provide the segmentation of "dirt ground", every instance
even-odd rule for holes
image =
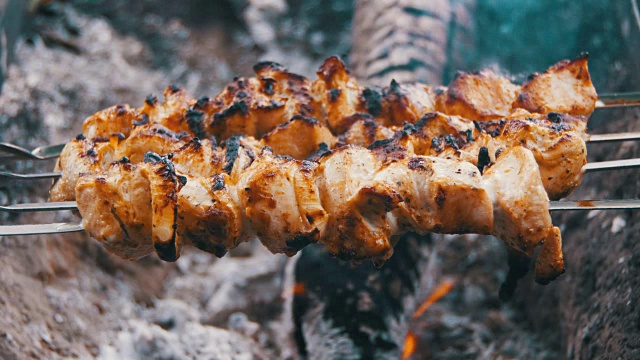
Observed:
[[[175,264],[165,264],[151,256],[133,264],[107,254],[98,243],[83,234],[0,238],[0,359],[82,358],[180,359],[199,358],[226,359],[295,358],[288,332],[286,258],[249,245],[221,260],[200,252],[189,251]],[[24,37],[17,42],[15,63],[11,66],[0,99],[0,139],[28,147],[65,142],[80,131],[83,119],[102,108],[123,102],[139,107],[148,94],[161,94],[166,85],[179,83],[194,95],[213,95],[236,75],[249,75],[252,63],[265,57],[288,65],[291,69],[311,77],[323,56],[348,53],[352,8],[333,1],[326,8],[313,1],[283,10],[278,1],[263,1],[270,6],[253,8],[244,1],[188,1],[186,5],[152,0],[100,2],[77,0],[53,3],[30,15]],[[640,358],[639,270],[640,266],[640,211],[556,213],[553,221],[562,227],[568,272],[545,288],[523,278],[513,300],[504,304],[498,298],[498,290],[507,273],[505,250],[495,238],[438,236],[438,264],[444,280],[456,281],[453,290],[411,325],[419,341],[415,358],[451,359],[498,358],[548,359]],[[599,91],[633,91],[640,85],[638,31],[631,22],[617,49],[606,54],[611,63],[598,69]],[[636,170],[589,174],[571,198],[640,198],[640,177]],[[597,113],[589,124],[592,133],[640,131],[640,110],[630,109]],[[41,181],[34,183],[0,183],[0,203],[45,201],[49,184]],[[589,161],[640,157],[638,142],[589,146]],[[78,220],[71,213],[15,215],[0,213],[2,224]],[[51,169],[52,162],[19,164],[10,168],[22,172]],[[628,8],[619,5],[612,10],[615,17],[627,19]],[[342,27],[327,31],[327,20],[333,16]],[[310,9],[321,9],[306,17]]]

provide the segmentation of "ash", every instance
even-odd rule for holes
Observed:
[[[292,259],[270,254],[258,244],[248,243],[221,260],[197,251],[186,251],[176,264],[163,263],[152,255],[132,264],[107,254],[97,242],[82,234],[0,238],[0,359],[52,358],[147,359],[298,359],[293,333],[291,301],[294,284]],[[148,94],[160,94],[168,84],[181,84],[192,94],[213,96],[236,75],[250,75],[251,64],[263,58],[281,62],[294,71],[312,77],[321,59],[329,55],[349,53],[353,2],[329,1],[288,2],[284,0],[174,1],[145,0],[136,2],[52,1],[29,13],[23,37],[16,43],[15,56],[0,96],[0,140],[29,147],[66,142],[81,131],[82,120],[100,109],[123,102],[139,107]],[[536,286],[529,277],[522,280],[513,300],[503,303],[498,298],[498,290],[507,273],[506,253],[496,238],[436,236],[417,303],[421,303],[437,285],[448,279],[456,284],[451,292],[406,326],[419,340],[413,358],[456,359],[493,358],[550,359],[640,357],[637,269],[640,264],[639,212],[617,213],[602,212],[590,214],[574,213],[555,216],[554,221],[563,225],[568,273],[547,287]],[[618,4],[612,18],[618,17],[620,29],[614,32],[620,47],[604,50],[609,66],[595,62],[600,91],[638,90],[638,32],[626,21],[629,10]],[[589,175],[573,198],[638,198],[640,182],[637,172]],[[0,203],[46,201],[48,182],[0,184]],[[594,132],[638,131],[640,114],[634,109],[592,118],[591,127]],[[636,143],[590,148],[590,161],[640,156]],[[79,220],[73,213],[15,215],[0,214],[2,224]],[[10,167],[19,172],[47,171],[54,163],[26,163]],[[572,28],[591,41],[597,36],[572,23]],[[477,64],[496,61],[476,50]],[[534,63],[533,69],[545,68],[548,63]],[[311,351],[308,358],[323,357]]]

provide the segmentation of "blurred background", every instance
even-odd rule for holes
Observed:
[[[384,86],[392,79],[447,84],[458,70],[474,71],[489,67],[518,81],[559,61],[588,51],[591,74],[598,93],[640,91],[640,25],[634,15],[633,0],[413,0],[307,0],[110,0],[0,0],[0,140],[31,148],[68,141],[80,131],[83,119],[100,109],[123,102],[139,107],[148,94],[159,94],[170,84],[182,84],[194,97],[215,95],[235,76],[251,76],[252,65],[259,60],[273,60],[311,79],[324,57],[341,55],[361,82]],[[78,235],[0,238],[0,358],[152,358],[161,359],[206,358],[297,358],[298,350],[292,336],[291,291],[294,287],[287,259],[249,246],[220,261],[205,253],[189,252],[175,264],[165,264],[152,257],[131,264],[108,255],[94,240]],[[562,225],[568,273],[544,288],[525,277],[511,302],[498,301],[498,289],[507,272],[505,251],[496,239],[483,237],[433,237],[437,244],[428,265],[433,276],[417,294],[420,303],[443,284],[454,284],[446,295],[421,316],[404,324],[416,345],[405,357],[443,359],[510,358],[545,359],[640,358],[639,269],[640,265],[639,212],[583,212],[554,215],[554,222]],[[640,178],[634,170],[589,175],[572,198],[640,198]],[[596,112],[588,124],[592,133],[640,131],[637,109]],[[0,203],[45,201],[49,184],[43,183],[0,183]],[[637,142],[589,147],[590,162],[640,156]],[[1,213],[1,223],[66,221],[74,218],[72,214],[13,216]],[[31,172],[37,165],[27,162],[10,169]],[[395,359],[407,347],[396,348]]]

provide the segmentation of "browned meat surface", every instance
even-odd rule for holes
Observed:
[[[331,132],[329,128],[312,118],[307,118],[300,116],[294,116],[291,121],[286,122],[280,125],[263,137],[261,141],[261,145],[271,147],[276,154],[286,155],[298,159],[304,159],[317,151],[322,143],[331,148],[335,146],[337,139]]]
[[[94,175],[88,174],[81,176],[76,187],[76,198],[79,205],[83,206],[83,225],[93,229],[92,236],[103,244],[108,251],[127,259],[137,259],[153,251],[153,244],[151,239],[153,219],[151,205],[151,196],[149,178],[141,171],[147,164],[140,164],[136,165],[124,162],[115,162],[101,175]]]
[[[277,154],[291,156],[297,159],[304,159],[315,153],[323,146],[330,149],[337,145],[349,144],[368,147],[376,141],[396,139],[403,141],[410,151],[418,155],[426,155],[460,159],[478,165],[479,161],[487,165],[495,160],[495,153],[514,146],[523,146],[532,151],[539,167],[543,183],[550,198],[558,199],[567,195],[580,184],[582,177],[582,167],[586,162],[586,146],[584,140],[586,129],[586,119],[563,114],[551,113],[547,115],[534,114],[519,110],[505,119],[478,123],[456,116],[449,116],[439,113],[429,113],[413,125],[407,125],[396,131],[383,126],[366,116],[352,124],[339,139],[333,136],[329,128],[310,118],[297,117],[281,125],[263,137],[260,141],[248,136],[238,140],[256,155],[265,146],[271,147]],[[89,158],[84,155],[91,146],[86,139],[83,148],[70,146],[61,156],[58,168],[63,171],[63,177],[51,192],[52,198],[73,200],[74,186],[78,173],[103,170],[112,161],[126,157],[133,163],[142,162],[147,151],[163,154],[175,153],[174,156],[185,156],[186,150],[178,151],[192,139],[191,135],[184,133],[176,134],[159,124],[150,123],[134,127],[129,137],[123,140],[116,137],[105,143],[95,143],[97,155]],[[212,176],[222,170],[224,153],[215,156],[208,154],[207,160],[193,158],[192,165],[182,167],[204,167],[202,174],[207,173]],[[205,140],[209,144],[204,151],[211,152],[212,140]],[[480,160],[480,151],[486,147],[486,156]],[[185,173],[191,174],[193,170],[182,168]],[[178,162],[187,165],[186,158]]]
[[[149,97],[138,111],[125,106],[112,107],[87,119],[84,126],[85,135],[68,144],[57,165],[64,174],[51,190],[52,200],[77,200],[87,230],[111,251],[127,258],[137,258],[154,250],[163,260],[176,260],[183,245],[191,245],[220,256],[244,241],[258,237],[270,251],[293,254],[309,243],[323,243],[331,253],[346,259],[382,262],[392,255],[394,242],[406,231],[492,234],[504,240],[511,252],[532,257],[534,249],[544,246],[535,268],[539,282],[550,281],[563,271],[560,233],[550,222],[548,200],[565,196],[580,183],[585,156],[586,115],[591,114],[594,91],[583,59],[558,64],[521,87],[489,71],[459,75],[449,88],[434,89],[422,84],[392,84],[382,89],[360,87],[339,58],[328,58],[318,72],[318,79],[312,82],[273,63],[259,63],[254,69],[258,77],[236,80],[215,98],[194,100],[178,87],[167,88],[164,103]],[[560,99],[543,88],[556,83],[577,94]],[[523,97],[532,100],[526,104],[517,103]]]
[[[598,97],[589,74],[586,55],[571,61],[567,60],[557,63],[541,74],[534,74],[522,87],[513,105],[513,109],[520,108],[536,113],[557,112],[588,116],[593,112]]]
[[[63,175],[60,179],[56,181],[50,191],[50,201],[71,201],[75,199],[75,188],[79,178],[80,174],[99,172],[107,168],[108,165],[115,160],[113,154],[113,148],[108,142],[102,143],[96,143],[86,140],[83,136],[79,136],[74,140],[70,141],[64,148],[60,155],[54,171],[62,171]]]
[[[450,84],[449,88],[440,92],[437,97],[437,110],[448,114],[457,115],[474,120],[483,121],[505,117],[511,113],[511,105],[515,100],[520,87],[514,84],[506,78],[495,73],[489,70],[484,70],[477,73],[459,73],[455,80]]]
[[[214,176],[184,175],[178,169],[178,159],[149,154],[146,163],[135,165],[121,161],[112,164],[106,172],[82,176],[78,186],[78,205],[87,231],[115,252],[127,258],[139,257],[154,249],[163,260],[176,260],[182,244],[190,244],[220,256],[241,242],[257,237],[271,251],[292,254],[313,241],[322,243],[334,254],[350,260],[370,259],[382,264],[393,252],[393,240],[406,231],[493,234],[503,239],[511,250],[530,257],[553,230],[548,210],[548,201],[532,152],[522,147],[507,148],[483,174],[470,162],[427,156],[414,156],[396,142],[371,149],[349,146],[343,147],[322,157],[319,163],[276,156],[267,147],[252,162],[249,150],[241,147],[229,173]],[[550,243],[545,262],[561,262]],[[540,265],[541,278],[547,278],[556,265]]]
[[[395,132],[390,128],[384,126],[375,121],[369,116],[364,116],[362,118],[353,123],[345,133],[341,135],[340,142],[346,144],[350,144],[358,146],[367,147],[377,140],[382,140],[392,138]]]
[[[206,133],[224,139],[236,134],[244,134],[256,137],[260,137],[273,129],[278,125],[289,120],[295,115],[299,115],[307,117],[318,117],[317,107],[310,92],[311,82],[302,76],[289,72],[279,64],[264,62],[254,66],[257,77],[253,78],[239,78],[227,87],[217,96],[211,100],[203,99],[194,110],[204,112],[204,116],[199,127]]]
[[[119,105],[97,113],[85,121],[82,132],[90,139],[109,138],[114,135],[128,137],[134,127],[148,122],[157,123],[176,133],[187,131],[200,138],[214,136],[221,141],[239,133],[259,138],[296,116],[315,118],[321,123],[328,125],[334,134],[341,134],[367,113],[383,126],[401,126],[404,122],[415,123],[425,115],[434,111],[480,121],[503,118],[520,109],[543,114],[554,112],[589,116],[594,109],[597,96],[589,75],[586,57],[559,62],[541,74],[536,74],[522,88],[509,80],[486,69],[477,73],[462,73],[446,88],[433,88],[427,85],[415,83],[399,84],[394,81],[383,89],[362,87],[349,73],[345,64],[338,57],[329,57],[320,67],[315,82],[287,71],[283,66],[265,61],[254,66],[256,77],[237,79],[212,99],[205,97],[195,100],[178,87],[170,86],[164,93],[165,101],[161,103],[154,97],[149,97],[142,108],[136,109]]]

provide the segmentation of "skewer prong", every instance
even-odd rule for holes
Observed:
[[[72,210],[77,210],[77,203],[74,201],[63,201],[61,202],[55,202],[33,203],[29,203],[19,204],[4,206],[0,206],[0,211],[17,212],[24,212],[47,211]]]
[[[0,171],[0,178],[7,178],[21,180],[27,180],[46,179],[57,178],[61,177],[61,172],[47,172],[43,173],[25,174],[19,174],[11,172],[5,171]]]
[[[16,236],[27,235],[50,234],[56,234],[76,232],[80,232],[84,231],[81,224],[65,223],[53,223],[51,224],[40,224],[18,225],[4,225],[0,226],[0,236]]]
[[[629,132],[627,133],[600,134],[589,135],[586,141],[588,143],[597,143],[612,142],[625,141],[636,140],[640,140],[640,132]]]
[[[549,206],[549,211],[580,211],[603,210],[631,210],[640,209],[640,199],[633,199],[631,200],[596,200],[574,201],[550,201]],[[0,226],[0,236],[15,236],[45,234],[55,234],[85,231],[80,224],[62,223],[55,223],[51,224],[6,225]],[[23,206],[30,207],[31,211],[41,204],[23,204]],[[64,202],[69,203],[65,209],[75,208],[75,202]],[[55,210],[51,208],[39,210]]]
[[[586,164],[582,168],[584,172],[600,171],[611,170],[617,170],[637,168],[640,167],[640,158],[635,158],[633,159],[628,159],[608,161],[596,162]]]
[[[604,94],[600,94],[598,99],[596,103],[596,109],[610,108],[621,107],[625,107],[640,106],[640,92],[630,92],[626,93],[620,93]]]
[[[627,210],[640,209],[640,199],[632,199],[630,200],[594,200],[572,201],[551,201],[550,204],[549,211],[574,211],[579,210],[583,211],[596,210]]]
[[[22,159],[29,160],[44,160],[58,157],[66,144],[62,144],[39,147],[30,151],[22,147],[9,143],[0,143],[0,153],[5,153],[9,155],[0,156],[0,163]]]

